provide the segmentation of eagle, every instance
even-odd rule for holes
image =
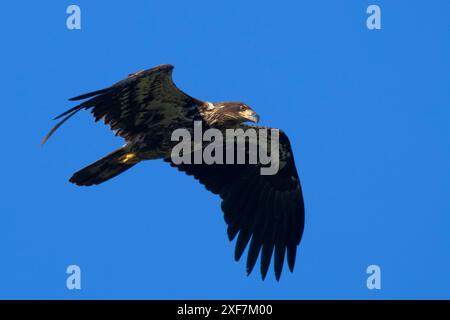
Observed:
[[[125,145],[77,172],[70,178],[70,182],[80,186],[89,186],[98,185],[118,175],[145,160],[161,159],[180,171],[195,178],[209,191],[221,197],[221,207],[227,227],[227,234],[230,241],[236,240],[234,258],[238,262],[248,246],[246,266],[247,275],[251,274],[259,256],[262,281],[266,277],[273,255],[275,279],[279,281],[285,259],[291,272],[294,270],[297,248],[303,235],[305,210],[302,190],[289,139],[285,133],[279,130],[279,168],[276,174],[263,176],[260,172],[262,163],[223,164],[219,163],[175,163],[170,155],[174,145],[170,134],[175,130],[181,128],[192,129],[194,122],[201,121],[204,128],[214,128],[223,132],[228,129],[233,128],[264,130],[270,128],[257,126],[259,116],[247,104],[240,102],[208,102],[191,97],[176,87],[172,79],[173,66],[168,63],[134,73],[109,87],[74,97],[70,101],[85,100],[54,119],[61,119],[45,137],[43,143],[65,122],[81,110],[90,110],[96,122],[102,119],[116,134],[125,140]],[[253,143],[260,144],[260,139]]]

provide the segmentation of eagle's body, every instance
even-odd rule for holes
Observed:
[[[82,109],[90,109],[96,121],[102,119],[120,136],[126,140],[126,145],[74,174],[70,181],[78,185],[90,186],[102,183],[121,173],[144,160],[162,159],[186,174],[192,175],[210,191],[221,196],[225,220],[228,225],[228,236],[232,241],[238,233],[235,255],[236,261],[240,258],[246,246],[250,242],[247,261],[247,272],[251,272],[261,250],[261,271],[264,279],[268,269],[273,251],[275,251],[275,260],[274,265],[276,277],[279,280],[286,252],[289,266],[292,272],[295,262],[296,250],[302,235],[304,223],[304,205],[299,179],[297,174],[289,141],[284,133],[280,132],[279,170],[277,174],[270,176],[261,175],[259,171],[261,164],[175,164],[171,158],[172,149],[176,143],[171,138],[172,132],[177,129],[185,129],[193,133],[195,121],[202,121],[203,129],[214,128],[224,133],[229,128],[250,128],[242,122],[258,122],[258,116],[251,108],[241,102],[229,102],[213,103],[199,100],[191,97],[181,91],[173,84],[171,74],[174,66],[162,65],[154,68],[136,73],[108,88],[82,95],[71,99],[76,100],[89,99],[57,117],[65,117],[50,132],[44,139],[44,143],[61,124]],[[267,128],[252,126],[256,130],[266,130]]]

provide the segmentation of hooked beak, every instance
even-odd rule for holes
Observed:
[[[256,123],[258,123],[260,119],[259,115],[255,112],[251,110],[248,110],[244,112],[243,111],[242,116],[249,121]]]

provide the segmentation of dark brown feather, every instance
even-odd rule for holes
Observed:
[[[71,101],[92,98],[61,114],[54,119],[69,115],[54,127],[44,140],[44,143],[58,127],[81,109],[90,109],[96,121],[101,119],[121,136],[128,141],[139,135],[151,135],[169,126],[190,124],[195,117],[199,118],[198,106],[204,103],[187,95],[176,87],[172,79],[173,65],[161,65],[138,73],[107,88],[84,94],[70,99]]]
[[[204,164],[185,164],[175,165],[170,159],[166,159],[172,166],[189,175],[193,176],[210,191],[221,196],[222,200],[221,205],[225,221],[228,225],[227,232],[230,241],[237,237],[235,252],[235,259],[239,260],[250,241],[247,259],[247,271],[249,275],[253,269],[259,254],[261,254],[261,273],[263,280],[266,276],[273,253],[275,255],[274,266],[276,280],[280,278],[286,254],[290,271],[294,268],[296,253],[303,232],[304,218],[304,209],[302,193],[289,141],[286,135],[280,131],[280,160],[285,164],[276,175],[270,176],[260,175],[260,165]]]

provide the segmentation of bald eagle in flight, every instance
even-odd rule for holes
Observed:
[[[132,74],[125,79],[107,88],[81,95],[70,99],[71,101],[86,100],[57,117],[62,119],[43,139],[44,144],[58,127],[82,109],[90,110],[97,122],[101,119],[127,142],[124,146],[77,172],[70,178],[70,182],[80,186],[98,185],[120,174],[143,160],[162,159],[180,171],[192,176],[213,193],[222,197],[221,208],[224,214],[224,219],[228,226],[227,232],[230,242],[237,236],[234,258],[238,262],[249,242],[246,267],[248,275],[252,272],[259,255],[262,278],[264,281],[273,255],[275,276],[279,280],[286,255],[289,268],[293,272],[296,256],[296,251],[301,239],[304,227],[304,205],[301,187],[288,137],[279,130],[279,171],[274,175],[260,175],[261,163],[251,164],[175,164],[171,159],[171,152],[174,143],[171,139],[171,133],[178,128],[192,128],[194,121],[202,121],[204,128],[214,128],[223,131],[229,128],[248,128],[245,122],[257,122],[260,117],[247,105],[240,102],[228,102],[212,103],[196,99],[179,90],[172,81],[173,65],[162,65]],[[257,130],[264,128],[253,125]]]

